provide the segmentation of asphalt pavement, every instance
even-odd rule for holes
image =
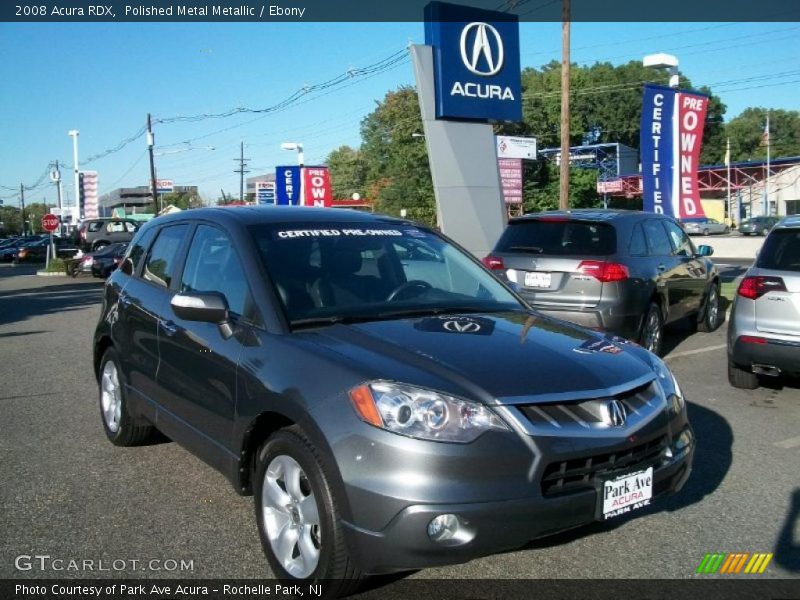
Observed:
[[[237,496],[225,478],[175,444],[165,443],[135,448],[117,448],[108,443],[102,430],[91,363],[91,335],[100,310],[102,283],[85,278],[37,277],[29,267],[0,268],[0,482],[0,578],[85,577],[100,576],[226,578],[262,578],[270,575],[256,532],[252,498]],[[667,336],[668,360],[689,399],[689,411],[698,441],[694,472],[681,494],[655,501],[653,506],[632,518],[599,524],[531,543],[523,549],[452,567],[422,570],[410,578],[692,578],[706,552],[770,552],[775,554],[763,577],[799,578],[800,566],[800,383],[781,380],[751,392],[733,389],[726,380],[725,326],[712,334],[692,333],[685,327],[677,327]],[[67,560],[122,561],[112,573],[28,568],[16,557],[39,554]],[[170,560],[187,563],[186,570],[173,569]]]

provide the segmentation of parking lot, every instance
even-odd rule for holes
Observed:
[[[97,280],[35,277],[33,268],[0,268],[0,479],[0,577],[89,577],[106,574],[17,569],[16,556],[42,554],[65,559],[126,560],[126,567],[113,575],[134,577],[255,578],[270,575],[257,537],[251,498],[236,495],[227,481],[177,445],[166,443],[136,448],[116,448],[106,441],[100,422],[91,363],[91,337],[99,311],[102,286]],[[800,382],[778,381],[750,392],[731,388],[726,379],[725,326],[712,334],[690,334],[688,328],[675,328],[666,340],[667,358],[690,401],[689,412],[698,440],[694,472],[681,494],[659,500],[637,517],[602,524],[537,541],[521,550],[478,560],[464,565],[420,571],[410,578],[663,578],[726,577],[694,574],[706,552],[767,552],[775,555],[762,577],[798,577],[800,573]],[[190,561],[192,569],[149,571],[131,561]]]

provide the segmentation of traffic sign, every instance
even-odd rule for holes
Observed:
[[[60,223],[60,219],[56,215],[52,214],[45,214],[41,219],[41,224],[44,230],[51,233],[59,229]]]

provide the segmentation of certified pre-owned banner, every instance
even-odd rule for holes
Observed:
[[[641,127],[641,160],[644,210],[673,216],[677,218],[705,216],[699,195],[697,172],[708,100],[707,96],[649,84],[645,86]]]

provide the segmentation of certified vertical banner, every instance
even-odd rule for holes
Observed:
[[[275,190],[276,194],[276,204],[281,205],[300,205],[302,201],[301,196],[301,168],[298,166],[278,166],[276,170]]]
[[[700,201],[697,174],[708,100],[706,95],[649,84],[644,89],[640,142],[644,210],[673,216],[677,218],[704,216],[704,211]]]

